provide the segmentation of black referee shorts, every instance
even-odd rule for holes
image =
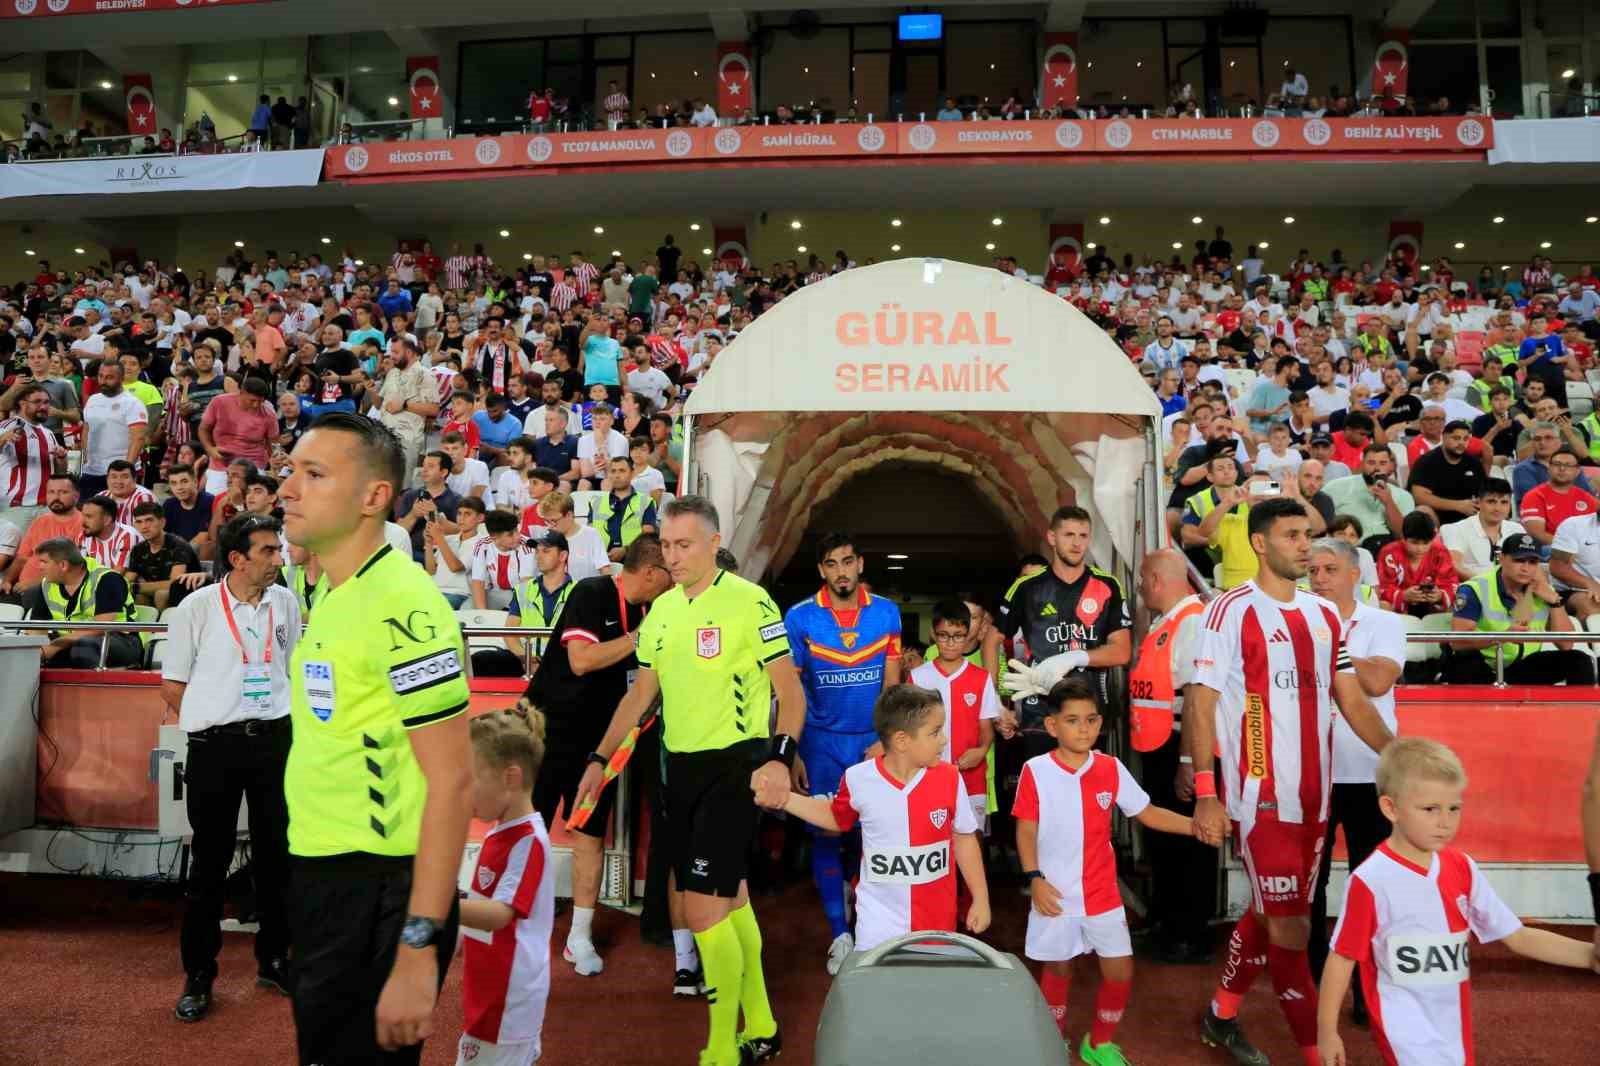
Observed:
[[[533,788],[533,805],[548,827],[553,827],[558,807],[563,809],[565,818],[570,818],[574,812],[577,788],[589,765],[588,754],[595,749],[593,745],[569,744],[558,740],[560,747],[553,743],[548,749]],[[609,829],[618,784],[614,779],[601,790],[594,810],[587,822],[576,831],[588,836],[603,838]]]
[[[421,1058],[422,1044],[390,1052],[379,1049],[376,1039],[376,1005],[396,958],[400,932],[407,914],[412,878],[412,858],[352,853],[324,858],[291,858],[290,890],[286,902],[292,945],[291,965],[295,980],[293,1007],[300,1066],[417,1066]],[[439,985],[443,985],[458,933],[458,909],[454,900],[443,936],[436,944]]]
[[[771,745],[764,739],[750,739],[723,749],[688,753],[666,753],[663,795],[665,830],[670,840],[670,859],[679,890],[734,899],[747,875],[749,853],[760,816],[751,787],[751,773],[765,761]]]

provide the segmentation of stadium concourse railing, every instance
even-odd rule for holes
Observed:
[[[99,660],[96,670],[106,670],[110,634],[115,633],[164,634],[168,627],[163,622],[77,622],[65,623],[55,620],[7,620],[0,624],[0,631],[9,631],[21,634],[36,634],[67,630],[74,632],[98,632],[102,634]],[[462,633],[468,644],[469,671],[470,663],[471,640],[475,637],[489,637],[493,638],[520,637],[531,641],[551,636],[552,628],[462,625]],[[531,675],[533,652],[531,642],[524,650],[524,671]]]
[[[1407,644],[1462,644],[1495,646],[1495,688],[1507,688],[1504,675],[1504,648],[1505,644],[1556,643],[1600,644],[1600,632],[1578,630],[1567,632],[1540,631],[1536,632],[1408,632]],[[163,623],[76,622],[65,625],[59,621],[9,620],[0,624],[0,631],[7,630],[19,633],[45,633],[67,629],[76,632],[101,632],[102,636],[98,670],[105,670],[110,634],[116,632],[163,634],[168,627]],[[472,637],[519,637],[533,640],[550,636],[551,628],[531,628],[462,625],[462,631],[470,650]],[[532,673],[532,644],[524,652],[525,672]]]

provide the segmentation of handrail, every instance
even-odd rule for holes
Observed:
[[[61,631],[82,632],[97,632],[102,634],[99,662],[95,669],[105,671],[110,636],[115,633],[165,633],[169,627],[165,622],[116,622],[45,620],[18,619],[0,622],[0,631],[9,630],[22,633],[38,632],[45,633]],[[465,638],[480,636],[498,637],[547,638],[553,634],[552,627],[471,626],[462,624],[460,628]],[[525,647],[524,666],[531,675],[532,643]],[[303,623],[302,632],[308,623]]]
[[[1588,117],[1600,110],[1600,94],[1585,93],[1578,91],[1545,89],[1535,93],[1541,102],[1541,111],[1544,118]],[[1582,101],[1582,116],[1558,115],[1552,113],[1552,106],[1556,97],[1566,100],[1575,97]]]

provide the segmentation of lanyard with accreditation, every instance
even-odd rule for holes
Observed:
[[[252,664],[248,650],[232,612],[226,583],[219,583],[219,596],[224,617],[232,638],[239,650],[242,662],[241,681],[241,709],[250,715],[263,718],[271,717],[273,710],[271,672],[273,635],[275,631],[273,609],[268,603],[266,634],[263,644],[263,659]]]
[[[641,734],[653,726],[659,717],[659,702],[654,701],[623,739],[604,767],[600,789],[604,789],[623,770],[630,759]],[[567,826],[568,830],[575,830],[586,824],[597,804],[598,792],[594,795],[585,799],[568,819]],[[621,588],[620,578],[614,578],[618,599],[620,623],[624,636],[631,636],[626,617],[627,604]],[[629,672],[629,685],[630,689],[637,674],[637,670]]]

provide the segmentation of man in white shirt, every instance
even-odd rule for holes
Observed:
[[[589,484],[580,487],[597,489],[605,476],[605,467],[609,459],[628,456],[628,444],[625,436],[613,428],[614,414],[609,404],[599,403],[590,410],[592,430],[578,439],[577,456],[581,475]],[[605,454],[603,458],[599,456],[603,449]]]
[[[1558,527],[1551,545],[1550,569],[1556,588],[1562,595],[1569,613],[1582,620],[1600,612],[1600,524],[1594,512],[1567,517]]]
[[[531,502],[527,482],[527,475],[533,464],[535,439],[522,434],[509,442],[504,453],[508,464],[496,469],[491,480],[491,492],[497,508],[510,511],[520,516],[524,508]]]
[[[261,924],[254,941],[259,983],[288,995],[288,937],[284,911],[288,871],[284,774],[291,739],[289,663],[302,629],[298,597],[277,582],[281,563],[279,522],[269,517],[242,515],[225,524],[219,536],[219,553],[229,569],[220,583],[196,592],[168,612],[160,693],[189,739],[184,771],[188,817],[193,831],[186,910],[180,939],[187,983],[175,1011],[180,1021],[197,1022],[208,1014],[221,943],[219,925],[225,897],[224,884],[234,857],[240,798],[247,801],[256,909]]]
[[[439,449],[452,459],[452,470],[447,479],[448,488],[462,498],[475,497],[483,501],[486,508],[494,507],[493,496],[489,489],[489,475],[487,466],[480,460],[469,458],[466,454],[466,444],[464,436],[455,430],[442,435]]]
[[[137,465],[148,436],[148,410],[144,403],[124,389],[122,368],[119,363],[107,362],[100,366],[97,376],[98,391],[83,406],[84,435],[83,460],[79,482],[80,494],[85,498],[106,492],[109,463],[115,460],[124,459]]]
[[[1285,67],[1284,74],[1284,79],[1280,87],[1280,96],[1286,107],[1298,107],[1305,97],[1309,95],[1309,83],[1304,74],[1298,72],[1292,67]]]
[[[1483,480],[1477,496],[1477,514],[1442,526],[1439,531],[1441,541],[1451,553],[1456,570],[1462,581],[1468,581],[1491,569],[1498,561],[1500,546],[1508,536],[1527,532],[1521,524],[1509,518],[1512,506],[1512,487],[1506,479],[1494,477]]]
[[[1307,393],[1316,426],[1326,427],[1331,414],[1349,409],[1349,391],[1335,383],[1335,367],[1330,359],[1317,364],[1314,373],[1318,385]]]
[[[1402,616],[1357,600],[1359,574],[1355,549],[1342,539],[1325,538],[1314,541],[1308,575],[1312,592],[1334,603],[1343,624],[1344,644],[1362,690],[1392,735],[1398,732],[1393,690],[1406,662],[1406,632]],[[1343,713],[1334,716],[1329,799],[1326,831],[1329,841],[1342,826],[1352,870],[1367,858],[1389,834],[1390,826],[1379,807],[1375,781],[1379,755],[1351,729]],[[1326,925],[1326,890],[1331,871],[1333,845],[1325,841],[1311,906],[1311,922]],[[1320,973],[1327,954],[1327,937],[1313,936],[1307,951],[1314,975]],[[1362,998],[1356,998],[1357,1009],[1366,1012]]]
[[[719,120],[716,112],[709,103],[704,100],[695,100],[695,107],[690,120],[692,126],[699,128],[715,126]]]
[[[651,364],[649,348],[641,344],[630,350],[631,362],[626,371],[626,386],[628,390],[642,395],[649,399],[656,410],[663,410],[677,390],[669,377]]]

